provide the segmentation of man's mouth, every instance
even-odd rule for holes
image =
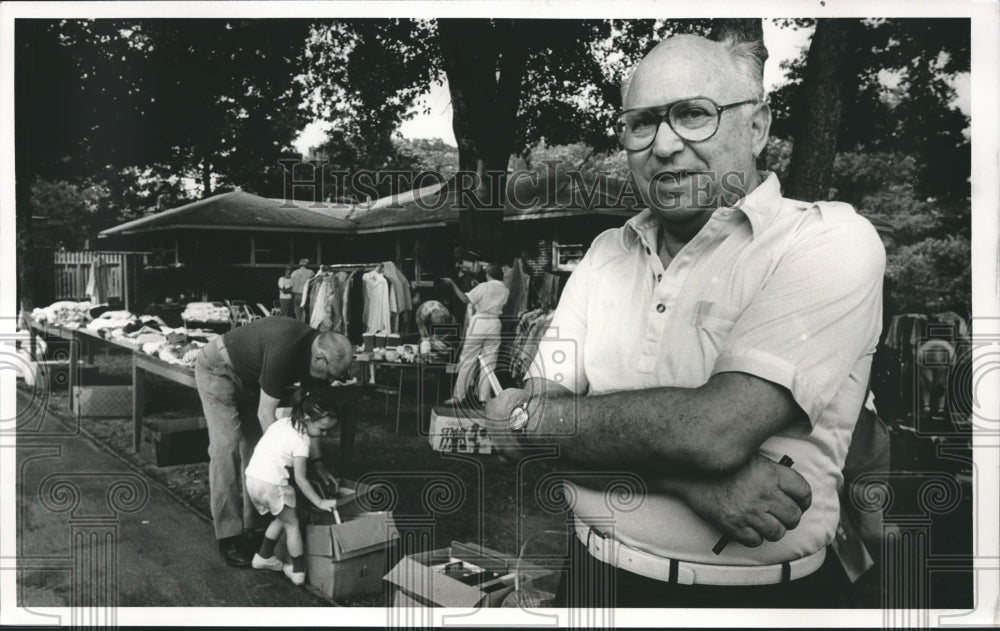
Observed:
[[[685,181],[691,177],[700,174],[702,171],[684,170],[676,170],[674,171],[661,171],[657,173],[655,177],[657,182],[661,183],[668,186],[674,186]]]

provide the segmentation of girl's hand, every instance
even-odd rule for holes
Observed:
[[[317,508],[329,512],[336,508],[338,502],[334,499],[321,499],[317,504]]]

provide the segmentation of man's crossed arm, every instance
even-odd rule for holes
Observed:
[[[503,435],[511,410],[525,399],[527,391],[541,395],[530,400],[527,443],[558,444],[560,456],[568,466],[594,471],[626,468],[643,476],[652,490],[682,497],[695,512],[744,545],[757,546],[765,540],[776,541],[797,525],[802,513],[811,504],[811,488],[798,473],[757,454],[762,443],[770,436],[792,424],[808,421],[786,388],[744,373],[727,372],[714,375],[700,388],[663,387],[615,392],[592,396],[577,396],[553,381],[533,379],[526,390],[508,389],[487,405],[487,415]],[[499,443],[511,443],[500,436]]]

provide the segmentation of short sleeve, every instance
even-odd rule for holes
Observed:
[[[594,265],[593,259],[604,235],[599,235],[566,282],[550,325],[539,343],[538,349],[525,378],[540,378],[554,381],[577,394],[585,394],[590,386],[584,367],[584,347],[587,336],[587,308]]]
[[[487,290],[486,283],[480,283],[466,294],[473,306],[476,306],[485,296]]]
[[[309,455],[310,439],[308,435],[296,432],[296,440],[293,446],[292,453],[292,458],[300,457],[308,459]]]
[[[813,424],[846,380],[859,359],[874,352],[881,328],[882,281],[885,267],[884,248],[876,232],[866,220],[850,211],[848,216],[824,217],[794,236],[792,244],[777,263],[775,270],[739,318],[724,343],[712,372],[743,372],[757,376],[787,388]]]

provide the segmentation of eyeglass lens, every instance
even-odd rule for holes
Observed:
[[[619,128],[620,139],[626,149],[635,149],[644,148],[656,133],[660,124],[665,117],[673,131],[684,140],[695,141],[707,139],[715,133],[719,119],[719,110],[712,101],[705,99],[692,99],[676,102],[667,108],[663,106],[638,110],[624,113],[620,119]]]

